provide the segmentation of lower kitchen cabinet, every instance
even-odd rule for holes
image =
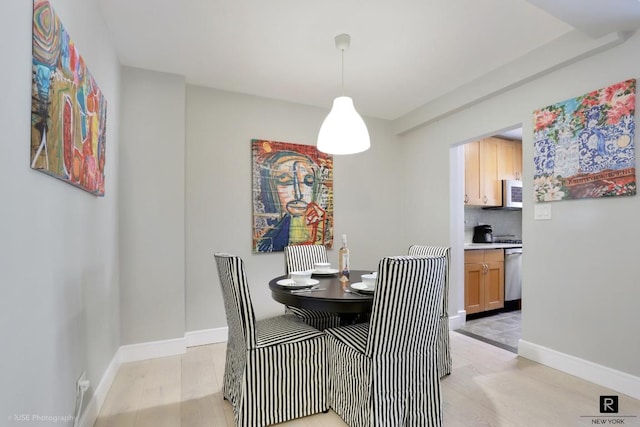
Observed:
[[[504,307],[504,253],[503,249],[490,249],[486,250],[465,250],[465,306],[466,314],[472,314],[502,308]]]

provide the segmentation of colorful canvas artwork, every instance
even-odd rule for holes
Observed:
[[[635,92],[636,83],[634,78],[575,98],[534,111],[534,191],[536,203],[572,199],[636,195],[634,132]]]
[[[296,244],[319,244],[331,249],[333,242],[333,156],[320,152],[313,146],[263,140],[252,140],[252,171],[253,227],[253,253],[283,251],[285,246]]]
[[[98,196],[104,196],[104,179],[106,132],[106,100],[54,10],[48,0],[34,0],[32,42],[32,97],[31,130],[31,167],[62,180]]]

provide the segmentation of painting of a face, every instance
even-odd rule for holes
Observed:
[[[333,159],[331,155],[319,152],[315,146],[304,145],[264,140],[252,140],[253,174],[253,245],[255,253],[281,251],[288,245],[303,244],[320,244],[330,248],[333,241]]]
[[[308,204],[315,200],[316,176],[317,166],[313,164],[311,160],[303,156],[291,156],[285,158],[274,167],[273,172],[273,178],[275,182],[280,207],[286,210],[291,216],[301,216],[306,212]]]

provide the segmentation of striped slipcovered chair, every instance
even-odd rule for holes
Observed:
[[[449,328],[448,298],[449,292],[450,247],[429,246],[417,245],[409,246],[408,255],[413,256],[445,256],[447,261],[443,294],[439,324],[438,353],[438,367],[441,378],[450,374],[452,369],[452,363],[450,343]]]
[[[221,286],[229,331],[228,336],[223,388],[223,397],[232,403],[236,426],[257,427],[270,425],[328,410],[327,391],[327,377],[325,335],[290,314],[256,321],[242,259],[236,256],[216,253],[215,257]]]
[[[292,245],[284,247],[285,275],[292,271],[300,271],[313,270],[316,262],[328,262],[328,259],[326,247],[322,245]],[[308,324],[320,330],[328,328],[340,326],[340,319],[337,314],[288,306],[286,306],[286,313],[293,314]]]
[[[380,262],[370,322],[326,330],[329,365],[329,405],[350,427],[409,426],[441,426],[442,420],[440,381],[437,365],[437,347],[439,312],[443,289],[446,264],[446,257],[405,257],[384,257]]]

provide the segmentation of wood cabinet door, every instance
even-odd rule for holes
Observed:
[[[465,169],[465,195],[464,204],[471,206],[477,206],[482,204],[482,193],[480,177],[480,141],[475,141],[464,145]]]
[[[492,310],[502,308],[504,307],[504,262],[486,262],[485,264],[488,268],[484,277],[484,281],[483,285],[484,289],[484,304],[485,310]]]
[[[514,170],[516,175],[515,179],[522,180],[523,168],[522,146],[522,142],[514,141]]]
[[[522,144],[520,141],[508,140],[504,140],[500,139],[498,143],[498,178],[501,180],[522,180]]]
[[[516,180],[516,168],[514,163],[515,159],[515,146],[514,141],[500,139],[498,145],[498,178],[501,180]]]
[[[501,188],[501,183],[498,177],[498,140],[495,138],[481,140],[480,147],[480,179],[482,191],[482,206],[500,206],[502,197]]]
[[[464,255],[465,267],[464,275],[465,297],[465,306],[466,314],[472,314],[490,310],[500,309],[504,307],[504,249],[488,249],[486,250],[466,250]]]
[[[465,264],[464,282],[465,286],[465,306],[466,314],[472,314],[484,311],[484,302],[485,298],[484,293],[484,288],[482,284],[484,273],[484,268],[483,264],[474,264]]]
[[[465,144],[464,148],[465,154],[465,198],[464,203],[469,206],[501,206],[501,186],[498,177],[498,139],[490,138]]]

